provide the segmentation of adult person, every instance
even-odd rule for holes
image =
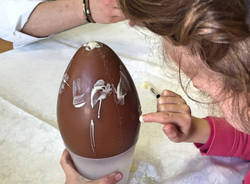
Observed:
[[[248,12],[249,2],[241,0],[229,0],[225,1],[217,0],[161,0],[157,1],[153,0],[119,0],[121,9],[127,18],[139,26],[145,27],[164,38],[163,44],[166,52],[176,64],[192,81],[197,88],[209,95],[212,99],[220,108],[223,114],[223,117],[214,117],[196,118],[191,115],[191,110],[182,97],[168,90],[164,90],[158,100],[157,108],[157,112],[148,113],[142,116],[143,122],[155,122],[163,124],[163,131],[173,142],[194,142],[203,155],[234,156],[250,161],[250,123],[249,119],[250,113],[250,36],[248,20]],[[245,178],[244,184],[250,184],[250,171]]]
[[[91,22],[102,23],[102,24],[113,23],[124,20],[124,16],[119,8],[116,0],[52,0],[48,1],[38,0],[0,0],[0,10],[1,14],[0,19],[0,38],[13,42],[14,47],[19,47],[47,37],[54,34],[77,26]],[[64,170],[66,174],[66,183],[75,184],[81,181],[80,175],[74,171],[74,167],[66,150],[63,154],[65,159],[61,161]],[[122,176],[121,172],[114,172],[96,181],[87,182],[90,184],[112,184],[121,180]],[[92,14],[87,14],[87,10]]]
[[[119,8],[116,0],[54,0],[47,1],[39,0],[2,0],[0,3],[0,10],[1,14],[0,19],[1,26],[0,27],[0,37],[6,40],[13,42],[14,47],[19,47],[56,33],[90,22],[103,23],[112,23],[120,21],[124,19],[124,16]],[[91,14],[85,14],[87,9]]]

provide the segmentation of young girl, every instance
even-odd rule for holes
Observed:
[[[163,124],[163,130],[168,137],[175,142],[193,142],[200,150],[202,154],[210,155],[231,156],[239,157],[246,160],[250,160],[250,124],[249,120],[250,112],[250,81],[249,77],[250,63],[250,34],[248,26],[247,1],[239,0],[159,0],[119,0],[121,8],[126,17],[136,25],[145,27],[164,38],[164,47],[166,52],[179,67],[192,81],[195,87],[208,94],[219,107],[223,113],[223,117],[207,117],[202,119],[193,117],[189,107],[181,97],[173,92],[166,90],[163,91],[157,105],[157,112],[142,115],[143,122],[157,122]],[[250,184],[250,171],[244,180],[244,184]],[[66,159],[62,159],[63,163]]]
[[[208,94],[219,106],[223,114],[223,118],[213,117],[207,117],[203,119],[192,117],[190,109],[183,99],[178,95],[170,91],[164,90],[158,100],[157,108],[157,112],[146,114],[142,116],[143,122],[157,122],[163,124],[163,130],[168,137],[175,142],[194,142],[200,150],[202,154],[210,155],[231,156],[239,157],[246,160],[250,160],[250,123],[249,119],[250,113],[250,74],[250,34],[247,22],[248,21],[247,10],[248,4],[242,0],[229,0],[225,1],[217,0],[161,0],[157,1],[153,0],[120,0],[121,8],[127,18],[131,20],[134,24],[145,27],[164,38],[164,47],[166,52],[179,67],[192,81],[195,87]],[[250,183],[250,171],[244,182],[245,184]]]

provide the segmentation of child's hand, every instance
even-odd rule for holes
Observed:
[[[189,142],[204,143],[207,141],[210,134],[210,128],[206,120],[197,118],[191,116],[191,112],[190,108],[182,97],[175,93],[171,91],[167,90],[163,90],[163,91],[157,103],[157,112],[148,113],[142,116],[144,122],[155,122],[163,124],[163,130],[170,140],[174,142],[184,142],[182,141]]]
[[[143,115],[143,121],[146,122],[157,122],[163,124],[163,130],[170,140],[177,142],[187,141],[191,133],[191,127],[192,123],[191,110],[182,97],[173,92],[168,90],[164,90],[161,95],[157,102],[157,112],[150,113]]]

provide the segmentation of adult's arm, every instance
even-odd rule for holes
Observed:
[[[38,38],[30,36],[30,35],[20,32],[32,12],[37,5],[43,1],[41,0],[1,0],[0,3],[0,10],[1,14],[0,19],[0,38],[1,38],[8,41],[13,42],[13,44],[14,48],[25,45],[32,42],[39,40]]]
[[[86,23],[86,19],[83,10],[82,0],[57,0],[55,1],[48,1],[40,3],[32,12],[30,16],[21,31],[22,32],[29,35],[36,37],[45,37],[55,33],[63,31],[80,25]]]
[[[1,14],[0,19],[0,37],[6,40],[13,42],[13,45],[15,48],[44,38],[55,33],[63,31],[80,25],[86,23],[86,19],[83,10],[83,4],[82,0],[55,0],[51,1],[35,0],[2,0],[0,3],[0,10]],[[113,23],[125,19],[119,8],[116,0],[89,0],[90,4],[90,7],[93,19],[98,23]]]

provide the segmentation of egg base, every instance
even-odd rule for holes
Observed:
[[[120,171],[123,175],[123,177],[121,181],[116,184],[127,184],[128,179],[129,177],[129,173],[132,163],[135,147],[135,145],[131,147],[126,151],[120,154],[110,157],[106,158],[96,159],[88,158],[80,156],[72,152],[68,149],[69,152],[71,156],[75,166],[79,173],[85,178],[91,180],[99,179],[100,178],[115,171]]]

